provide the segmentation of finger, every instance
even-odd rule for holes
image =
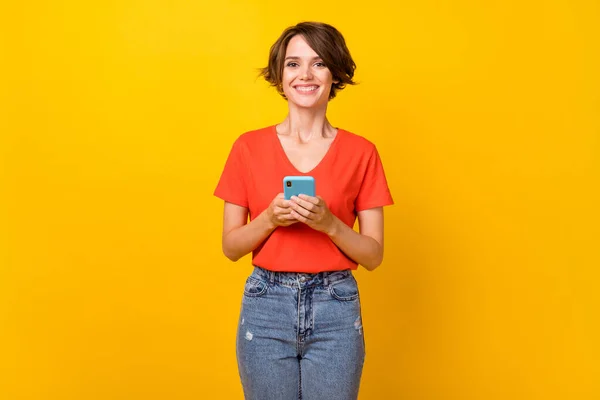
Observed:
[[[317,205],[323,200],[319,197],[315,197],[304,194],[300,194],[299,196],[301,199],[311,203],[315,205]]]
[[[292,203],[291,209],[292,207],[292,213],[297,213],[309,219],[312,213],[311,211],[304,208],[300,205],[295,203]]]
[[[291,215],[297,220],[301,222],[308,223],[310,220],[296,211],[294,210],[293,210]]]
[[[277,220],[278,220],[279,224],[285,225],[289,225],[290,223],[297,222],[296,218],[290,213],[290,214],[279,216]]]
[[[281,215],[289,215],[293,209],[290,205],[290,207],[276,207],[278,206],[274,207],[274,214],[278,216]]]
[[[294,210],[291,209],[286,212],[286,213],[281,215],[282,218],[289,219],[294,219],[292,215],[292,211]]]
[[[278,198],[276,199],[275,200],[275,206],[282,208],[289,208],[290,204],[290,200],[286,200],[282,198]]]
[[[315,204],[307,200],[305,200],[296,196],[292,196],[291,201],[292,199],[293,204],[295,203],[299,205],[303,208],[310,211],[314,211],[316,206]]]
[[[276,206],[274,209],[274,214],[279,215],[283,215],[288,214],[291,212],[292,208],[290,207],[282,207]]]

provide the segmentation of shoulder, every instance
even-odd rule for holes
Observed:
[[[342,134],[342,139],[343,146],[349,149],[352,149],[354,154],[363,154],[368,156],[372,154],[377,149],[374,143],[364,137],[352,132],[339,127],[338,134]]]
[[[251,130],[243,133],[236,139],[235,143],[238,144],[250,146],[258,144],[264,144],[266,139],[273,134],[274,130],[274,126],[268,126],[262,128]]]
[[[266,127],[244,132],[236,138],[232,145],[231,152],[243,157],[248,157],[255,156],[266,151],[266,147],[270,142],[269,135],[273,133],[274,129],[274,126]]]

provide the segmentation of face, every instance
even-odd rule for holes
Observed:
[[[332,80],[332,74],[319,56],[306,42],[302,36],[296,35],[290,41],[287,47],[283,70],[282,81],[283,91],[287,98],[289,103],[299,107],[308,108],[320,107],[327,104],[332,84],[337,82]]]

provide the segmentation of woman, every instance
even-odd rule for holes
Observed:
[[[252,251],[254,270],[245,283],[237,340],[238,367],[246,399],[266,399],[345,400],[357,398],[365,351],[358,288],[352,272],[359,264],[371,271],[380,265],[383,257],[383,206],[393,204],[379,156],[374,145],[362,137],[331,125],[326,116],[328,102],[348,84],[353,84],[355,66],[341,34],[329,24],[305,22],[286,29],[271,48],[268,66],[261,73],[288,102],[289,113],[282,123],[242,134],[234,143],[214,194],[225,201],[222,243],[224,254],[234,262]],[[283,176],[313,176],[316,183],[316,197],[304,195],[285,200],[283,194]],[[360,234],[352,229],[358,216]]]

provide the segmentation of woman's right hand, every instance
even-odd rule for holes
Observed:
[[[268,220],[274,229],[280,226],[289,226],[299,221],[290,213],[294,210],[290,207],[290,201],[285,199],[283,193],[279,193],[272,201],[269,206],[265,211]]]

